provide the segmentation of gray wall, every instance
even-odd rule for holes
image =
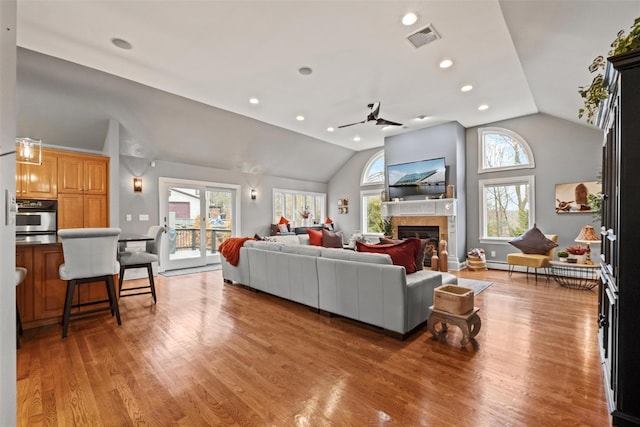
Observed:
[[[478,180],[523,175],[535,175],[535,217],[538,227],[544,232],[550,234],[558,234],[559,247],[563,248],[576,244],[574,240],[583,225],[591,225],[598,229],[600,224],[594,220],[591,214],[555,214],[555,184],[588,181],[596,181],[601,165],[601,147],[603,135],[601,131],[543,114],[535,114],[485,125],[482,127],[497,126],[516,132],[527,142],[533,151],[536,167],[531,169],[478,174],[478,127],[467,129],[467,199],[467,248],[483,247],[487,254],[487,261],[494,263],[506,263],[506,254],[519,251],[508,244],[492,244],[480,243],[479,205]],[[596,246],[591,256],[596,256],[598,251]],[[491,258],[491,251],[496,251],[496,256]]]
[[[0,192],[1,196],[0,223],[0,426],[16,426],[16,343],[15,280],[14,276],[15,262],[15,224],[7,225],[5,210],[5,190],[15,193],[15,154],[8,154],[15,151],[15,132],[16,30],[16,0],[0,2],[0,64],[0,156]]]
[[[344,231],[345,241],[355,230],[362,230],[361,218],[360,217],[361,206],[360,193],[361,189],[376,189],[383,190],[383,185],[361,187],[360,184],[362,172],[366,164],[375,153],[379,152],[382,148],[376,148],[355,153],[331,179],[328,184],[328,214],[334,222],[336,229]],[[349,209],[348,214],[338,214],[338,199],[349,198]]]
[[[467,158],[465,128],[457,122],[451,122],[387,138],[385,138],[385,164],[396,164],[435,158],[444,157],[448,168],[448,183],[455,185],[455,196],[458,201],[457,255],[459,260],[464,261],[466,252],[466,207],[467,199],[466,170],[465,163]],[[419,195],[412,198],[421,198]]]
[[[268,236],[273,218],[272,188],[276,188],[327,193],[327,184],[263,175],[253,175],[240,172],[197,166],[165,161],[155,161],[155,167],[151,167],[151,161],[135,157],[120,156],[119,193],[119,225],[124,232],[145,232],[150,225],[161,224],[159,217],[160,198],[158,185],[160,177],[174,178],[240,185],[241,217],[240,234],[244,236],[252,236],[256,233]],[[143,178],[143,193],[133,193],[132,182],[135,175]],[[257,190],[257,200],[250,200],[250,190],[254,186]],[[149,221],[139,221],[139,214],[149,214]],[[126,221],[126,214],[132,214],[132,221]]]

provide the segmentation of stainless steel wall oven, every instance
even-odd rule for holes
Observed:
[[[18,210],[16,216],[16,242],[30,242],[53,243],[56,241],[57,224],[57,201],[53,200],[42,200],[20,199],[17,202]]]

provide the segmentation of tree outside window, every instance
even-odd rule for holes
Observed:
[[[510,239],[521,234],[529,228],[534,222],[533,213],[534,176],[496,179],[480,181],[481,207],[481,213],[483,220],[481,234],[483,239]]]

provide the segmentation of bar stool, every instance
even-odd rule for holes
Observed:
[[[20,349],[20,340],[19,336],[23,334],[23,329],[18,305],[16,300],[16,309],[17,327],[16,334],[17,348]],[[15,267],[15,281],[16,287],[20,285],[25,279],[27,275],[27,269],[20,267]]]
[[[117,325],[121,324],[118,302],[115,290],[113,275],[119,272],[119,264],[116,259],[118,241],[118,237],[121,231],[119,228],[79,228],[59,230],[58,235],[62,242],[63,251],[65,263],[59,266],[59,274],[60,278],[67,281],[67,289],[64,308],[62,338],[66,337],[69,323],[72,316],[82,315],[104,310],[110,310],[112,316],[116,315]],[[73,304],[73,299],[76,286],[99,281],[104,281],[109,299],[94,302]],[[105,302],[109,302],[109,307],[99,308],[71,313],[71,309]]]
[[[147,236],[155,238],[154,240],[146,242],[146,251],[123,251],[118,253],[118,259],[120,264],[119,283],[119,297],[123,297],[147,294],[151,294],[154,304],[157,302],[152,266],[152,263],[158,261],[158,255],[160,247],[161,236],[164,231],[164,227],[160,226],[152,226],[148,229]],[[149,280],[149,284],[143,286],[123,288],[123,283],[125,270],[131,268],[146,268]],[[142,289],[149,289],[149,291],[141,292],[130,292]]]

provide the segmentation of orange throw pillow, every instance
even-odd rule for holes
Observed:
[[[308,236],[309,234],[309,241],[310,245],[318,246],[322,246],[322,237],[323,235],[322,230],[315,230],[308,228],[306,229]]]
[[[356,241],[357,252],[369,252],[386,254],[390,255],[392,261],[394,265],[404,266],[407,274],[415,273],[418,270],[415,262],[416,254],[420,251],[421,245],[420,239],[414,238],[410,238],[396,244],[386,244],[370,245]]]
[[[288,219],[284,218],[286,217],[281,216],[279,221],[278,224],[284,224],[288,225],[289,223]]]

